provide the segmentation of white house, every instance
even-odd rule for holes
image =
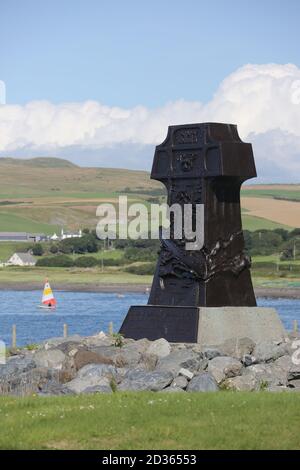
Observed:
[[[19,266],[35,266],[36,262],[36,259],[29,253],[14,253],[7,262],[6,265]]]
[[[60,236],[55,233],[49,238],[54,241],[67,239],[72,238],[81,238],[82,236],[82,230],[78,230],[80,231],[76,233],[66,232],[65,233],[63,229],[61,230],[61,234]]]

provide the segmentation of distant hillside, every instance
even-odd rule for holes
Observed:
[[[121,192],[149,194],[153,191],[155,195],[162,186],[160,183],[150,180],[149,173],[145,171],[138,171],[122,169],[98,168],[79,167],[66,160],[55,158],[35,158],[26,160],[10,158],[0,158],[0,198],[4,199],[21,198],[50,197],[68,197],[85,198],[90,196],[94,198],[102,198],[103,193],[109,194]]]
[[[63,227],[67,229],[77,229],[85,227],[95,228],[98,221],[96,214],[96,209],[101,202],[108,202],[117,203],[119,194],[127,194],[131,201],[150,202],[157,201],[157,197],[166,192],[162,184],[150,179],[150,172],[121,169],[79,167],[66,160],[55,158],[35,158],[26,160],[9,158],[0,158],[0,231],[39,231],[47,233],[52,233]],[[300,185],[251,185],[242,188],[243,227],[252,230],[260,230],[264,228],[299,227],[300,223]]]
[[[67,160],[53,157],[38,157],[30,159],[21,159],[5,157],[0,157],[0,165],[12,165],[25,166],[41,168],[64,168],[76,167],[78,166]]]

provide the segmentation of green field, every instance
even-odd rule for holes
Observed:
[[[96,206],[104,200],[116,200],[119,194],[127,194],[130,199],[142,201],[149,205],[149,197],[153,196],[157,198],[165,189],[161,183],[150,179],[150,174],[145,171],[135,171],[123,169],[97,168],[81,168],[65,160],[52,158],[43,158],[24,160],[0,158],[0,167],[1,190],[0,199],[0,231],[23,231],[42,232],[48,234],[56,230],[57,226],[72,230],[86,227],[95,228],[97,222]],[[261,186],[257,185],[247,189],[246,185],[242,190],[242,196],[261,197],[277,197],[289,200],[300,200],[300,185],[277,185]],[[284,226],[270,220],[251,216],[243,209],[243,228],[249,230],[253,230],[279,228]]]
[[[29,248],[29,244],[25,242],[0,242],[0,263],[5,262],[16,252],[25,252]],[[120,259],[123,255],[122,250],[114,249],[116,250],[107,250],[103,251],[103,250],[90,254],[94,257],[100,260],[103,259],[104,261],[107,259]],[[70,254],[69,256],[74,259],[83,256],[78,254]],[[51,255],[54,256],[56,255]]]
[[[56,232],[60,228],[56,225],[54,225],[43,223],[9,212],[0,211],[0,231],[12,231],[21,232],[53,234],[55,230]]]
[[[128,286],[129,291],[131,286],[139,285],[146,286],[151,286],[153,277],[150,275],[139,275],[121,271],[122,268],[104,266],[104,272],[99,268],[62,268],[46,267],[48,268],[36,267],[30,268],[12,267],[0,268],[0,284],[7,286],[26,285],[31,286],[42,285],[45,278],[49,278],[54,289],[72,285],[79,289],[87,287],[92,289],[103,286],[123,284]],[[283,273],[272,270],[259,271],[251,270],[253,283],[255,287],[268,287],[289,288],[300,287],[300,274],[292,271]]]
[[[255,189],[247,190],[245,186],[244,190],[243,188],[241,193],[242,197],[262,197],[271,198],[269,197],[291,200],[300,200],[300,190],[294,189],[296,190],[290,189],[280,189],[274,188],[273,190],[270,184],[270,189],[260,189],[259,186]],[[293,187],[291,184],[291,188]]]
[[[300,419],[300,393],[272,393],[268,392],[252,393],[233,392],[172,394],[144,392],[132,393],[117,393],[106,395],[97,394],[73,397],[33,397],[24,399],[0,398],[1,425],[0,430],[0,449],[7,449],[150,449],[300,449],[299,423]]]
[[[10,284],[21,283],[29,284],[38,283],[43,283],[45,278],[49,278],[54,288],[59,287],[63,284],[101,285],[122,284],[151,284],[152,280],[152,276],[145,275],[143,276],[120,271],[116,268],[106,268],[102,274],[101,268],[57,268],[49,267],[45,268],[37,267],[30,268],[26,267],[7,267],[5,268],[0,268],[0,283]]]
[[[259,230],[266,229],[273,230],[279,228],[283,228],[287,230],[292,230],[292,228],[266,219],[248,215],[246,213],[242,213],[242,225],[244,230],[254,231]]]

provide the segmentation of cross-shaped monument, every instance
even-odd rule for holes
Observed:
[[[179,239],[174,237],[174,217],[170,217],[171,227],[169,239],[161,239],[161,247],[159,257],[147,306],[131,306],[120,331],[125,336],[137,339],[145,337],[152,340],[162,337],[174,342],[200,342],[204,344],[213,344],[229,336],[233,337],[238,329],[239,335],[247,336],[247,331],[252,328],[254,337],[263,336],[267,326],[263,326],[268,318],[272,323],[276,337],[285,333],[275,310],[257,308],[250,273],[251,260],[246,253],[242,228],[240,201],[240,189],[243,182],[257,176],[251,144],[242,142],[234,124],[202,123],[170,126],[165,141],[156,148],[151,175],[152,179],[159,180],[166,186],[168,193],[168,205],[179,204],[182,208],[187,204],[192,208],[193,226],[202,232],[199,247],[194,241],[195,249],[187,249],[187,244],[194,240],[187,239],[183,220],[183,237]],[[203,209],[197,213],[202,215],[203,220],[200,228],[196,225],[197,205]],[[252,324],[257,316],[256,325]]]

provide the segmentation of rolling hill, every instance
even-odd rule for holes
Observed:
[[[120,169],[79,167],[66,160],[55,158],[46,158],[40,157],[26,160],[10,158],[0,158],[0,231],[34,231],[51,233],[62,227],[70,229],[76,229],[84,227],[95,227],[97,222],[96,209],[101,202],[117,202],[119,194],[127,194],[132,200],[145,201],[166,193],[161,183],[149,179],[149,172]],[[283,227],[292,229],[300,226],[300,185],[288,185],[258,185],[244,186],[242,191],[243,225],[245,229],[254,230],[266,228],[276,228]]]

